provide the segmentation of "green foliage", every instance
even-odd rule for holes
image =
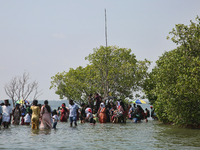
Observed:
[[[131,53],[131,49],[119,48],[115,46],[111,46],[107,47],[102,46],[99,48],[95,48],[93,53],[86,57],[85,59],[89,61],[89,65],[84,68],[79,66],[76,70],[71,68],[68,72],[59,73],[52,77],[51,88],[55,88],[56,94],[60,95],[60,98],[66,97],[69,99],[75,99],[79,103],[85,101],[87,96],[91,93],[97,92],[101,94],[102,97],[111,96],[115,96],[119,97],[124,100],[128,98],[131,99],[133,98],[133,91],[137,91],[141,85],[143,81],[144,77],[146,77],[148,67],[150,64],[150,62],[146,60],[144,61],[137,61],[135,55]]]
[[[51,81],[51,85],[50,89],[53,88],[56,90],[56,94],[60,95],[60,97],[62,100],[65,96],[66,98],[75,100],[75,102],[79,104],[83,102],[86,102],[86,94],[87,96],[91,93],[95,93],[97,90],[98,85],[94,82],[96,81],[98,77],[93,69],[94,67],[91,65],[89,65],[84,68],[80,66],[75,69],[70,68],[69,72],[65,72],[65,71],[61,73],[58,73],[54,76],[50,78],[54,81]]]
[[[150,79],[154,79],[148,83],[154,89],[147,90],[151,95],[153,92],[157,99],[154,103],[155,110],[160,121],[167,122],[173,122],[178,125],[184,126],[193,125],[191,126],[200,125],[200,98],[199,100],[200,94],[200,47],[200,20],[197,16],[197,23],[191,22],[192,23],[188,26],[181,24],[176,25],[176,28],[169,33],[174,36],[170,39],[174,42],[179,45],[176,49],[164,53],[159,59],[156,63],[157,65],[150,76]]]
[[[155,67],[152,71],[153,72],[148,73],[147,76],[147,77],[144,81],[142,85],[143,91],[145,93],[146,97],[149,101],[151,105],[153,105],[157,99],[156,93],[155,93],[153,89],[156,87],[156,79],[154,75],[156,69]]]

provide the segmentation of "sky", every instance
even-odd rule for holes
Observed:
[[[69,68],[75,68],[79,66],[85,67],[89,62],[85,60],[86,56],[93,52],[93,48],[98,48],[102,45],[106,45],[105,38],[105,8],[107,15],[107,23],[108,45],[115,45],[124,48],[130,48],[138,60],[142,60],[146,59],[152,62],[150,69],[157,65],[155,63],[164,52],[172,50],[178,46],[171,41],[166,39],[175,24],[190,24],[190,20],[195,21],[196,16],[200,14],[200,1],[198,0],[118,0],[61,0],[57,1],[53,0],[36,0],[32,1],[22,0],[1,0],[0,3],[0,99],[5,99],[9,98],[4,91],[5,84],[10,82],[11,79],[16,76],[22,76],[24,72],[30,73],[30,82],[36,80],[39,84],[39,88],[43,94],[37,99],[59,100],[59,96],[55,94],[54,90],[49,88],[51,84],[51,77],[60,72],[69,71]],[[33,98],[31,95],[28,100]]]

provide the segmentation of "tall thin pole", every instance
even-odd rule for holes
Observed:
[[[108,74],[107,61],[107,53],[106,51],[105,53],[105,62],[106,66],[105,71],[106,71],[106,75],[105,79],[106,77],[105,82],[105,89],[104,96],[108,96],[108,81],[107,83]],[[105,11],[105,31],[106,45],[106,49],[105,50],[107,51],[107,23],[106,12],[106,8]]]
[[[105,10],[105,32],[106,44],[106,48],[107,46],[107,25],[106,12],[106,8]]]

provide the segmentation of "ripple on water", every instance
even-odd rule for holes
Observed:
[[[179,128],[175,126],[168,126],[159,124],[155,121],[150,121],[147,123],[140,123],[136,124],[132,123],[122,124],[110,124],[112,123],[91,125],[89,124],[78,124],[78,127],[74,127],[70,128],[68,123],[58,123],[56,130],[32,130],[30,126],[15,126],[11,125],[9,129],[0,128],[0,149],[4,148],[11,149],[17,148],[20,149],[82,149],[123,149],[198,149],[200,146],[199,142],[200,140],[200,130],[195,130],[189,129]]]

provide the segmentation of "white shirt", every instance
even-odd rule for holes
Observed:
[[[11,106],[4,106],[6,105],[2,106],[2,116],[6,117],[10,117],[10,114],[12,114],[12,110]]]
[[[92,113],[88,112],[86,117],[89,117],[89,119],[93,118],[93,117]]]
[[[54,115],[53,118],[53,123],[58,121],[59,119],[60,118],[56,115]]]
[[[31,122],[31,118],[29,114],[27,113],[25,117],[24,118],[24,122],[28,122],[27,123]]]
[[[76,117],[77,115],[78,106],[75,104],[73,105],[69,105],[69,110],[70,112],[69,117]]]

